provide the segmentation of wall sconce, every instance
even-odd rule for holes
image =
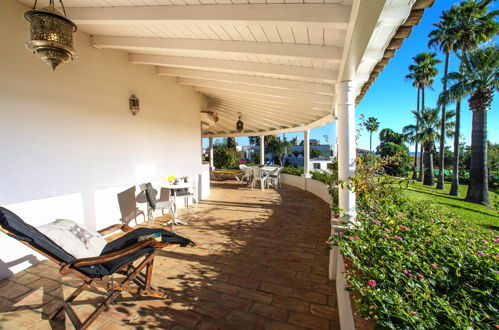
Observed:
[[[129,108],[130,112],[134,115],[140,111],[139,99],[138,99],[133,93],[129,99]]]
[[[236,127],[237,131],[241,132],[244,128],[244,124],[241,120],[241,115],[239,112],[238,120],[236,124]]]

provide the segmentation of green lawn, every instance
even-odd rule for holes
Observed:
[[[460,197],[450,196],[448,193],[450,189],[450,183],[446,183],[444,191],[438,190],[433,187],[424,186],[419,182],[411,183],[406,192],[409,198],[416,200],[425,200],[459,215],[463,222],[481,225],[495,230],[499,230],[499,211],[497,208],[499,201],[499,194],[489,190],[489,196],[491,208],[485,206],[465,201],[464,199],[467,189],[467,185],[460,185]]]

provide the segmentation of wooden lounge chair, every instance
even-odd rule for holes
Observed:
[[[169,245],[176,244],[181,246],[194,245],[192,241],[162,229],[139,228],[134,230],[125,225],[114,225],[98,232],[103,234],[120,229],[128,233],[112,242],[107,243],[99,256],[95,257],[77,259],[58,245],[36,228],[26,223],[12,212],[0,206],[0,230],[15,239],[37,251],[58,264],[62,275],[73,274],[82,279],[83,284],[71,294],[64,302],[49,318],[53,320],[63,309],[76,329],[87,329],[106,308],[110,304],[125,291],[135,294],[150,296],[160,298],[167,298],[165,294],[151,288],[151,280],[154,259],[161,249]],[[104,287],[107,293],[104,301],[97,306],[87,319],[81,321],[77,315],[71,304],[78,296],[93,285]],[[152,237],[139,241],[139,237],[161,233],[161,240],[159,241]],[[123,279],[117,284],[112,277],[113,274],[121,274]],[[110,277],[113,281],[109,284]]]

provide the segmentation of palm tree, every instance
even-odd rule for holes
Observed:
[[[483,49],[478,49],[464,53],[461,57],[461,68],[460,72],[449,73],[448,78],[457,82],[449,88],[450,94],[461,95],[469,95],[469,108],[473,112],[472,125],[471,160],[470,163],[470,181],[466,197],[466,200],[486,205],[489,205],[487,162],[487,110],[489,110],[493,97],[493,92],[499,89],[499,53],[496,46],[490,46]]]
[[[447,89],[447,78],[450,54],[453,50],[456,42],[456,31],[453,29],[455,25],[456,17],[453,13],[445,10],[442,14],[440,22],[432,24],[437,28],[429,33],[430,40],[428,44],[429,47],[434,47],[443,51],[445,55],[443,84],[443,93],[445,93]],[[445,125],[441,125],[440,142],[439,172],[438,173],[437,189],[444,189],[444,161],[445,139]],[[444,123],[446,120],[446,103],[441,103],[441,118]]]
[[[463,54],[478,47],[481,43],[491,39],[497,34],[499,25],[496,21],[497,11],[489,12],[489,6],[493,0],[484,0],[480,1],[472,0],[467,0],[455,5],[442,16],[444,25],[448,25],[446,29],[450,35],[454,35],[455,42],[453,48],[454,52],[460,51]],[[456,125],[454,139],[454,152],[452,181],[450,195],[459,196],[459,182],[458,169],[459,161],[460,117],[460,102],[463,95],[452,93],[456,102]],[[451,102],[448,98],[450,95],[443,95],[442,101]]]
[[[438,74],[438,70],[435,66],[442,61],[436,59],[436,53],[432,52],[423,52],[413,57],[413,59],[415,64],[410,65],[409,69],[412,73],[405,77],[414,79],[414,83],[418,85],[421,90],[421,108],[423,112],[425,108],[425,89],[429,87],[433,84],[433,80]],[[424,149],[421,144],[421,165],[419,171],[418,181],[423,181],[423,153]],[[418,123],[416,123],[416,127],[419,127]]]
[[[419,114],[420,98],[421,87],[420,80],[421,80],[419,75],[414,71],[404,77],[407,79],[413,81],[412,86],[417,88],[417,93],[416,112],[418,112]],[[418,178],[417,172],[416,170],[417,166],[418,152],[418,143],[417,138],[415,141],[414,139],[415,147],[415,152],[413,168],[414,168],[412,179],[417,180]],[[411,71],[411,67],[409,67],[410,72]],[[419,123],[416,123],[416,128],[418,124]],[[421,160],[421,156],[420,154],[420,158]],[[415,69],[415,67],[412,68]]]
[[[372,151],[372,133],[378,130],[380,124],[377,118],[373,117],[369,117],[365,124],[366,130],[370,132],[370,151]]]
[[[420,113],[413,111],[419,125],[419,128],[412,125],[405,126],[403,129],[403,133],[407,136],[413,136],[413,138],[419,140],[424,150],[424,162],[425,171],[423,184],[430,186],[434,184],[433,165],[433,154],[435,146],[435,141],[440,140],[440,135],[442,123],[441,119],[439,117],[439,108],[425,108]],[[448,133],[454,134],[451,130],[455,123],[448,121],[455,115],[454,111],[448,111],[445,125]]]

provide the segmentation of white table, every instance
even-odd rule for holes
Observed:
[[[173,209],[172,220],[171,220],[163,224],[167,225],[171,224],[171,231],[175,233],[174,226],[179,224],[184,225],[188,225],[188,223],[177,218],[176,213],[177,208],[176,203],[176,196],[177,190],[182,189],[188,189],[191,187],[189,183],[181,182],[183,183],[175,184],[163,184],[162,187],[169,189],[173,191]]]
[[[269,166],[261,166],[263,167],[257,166],[251,166],[247,168],[255,169],[259,169],[267,178],[268,179],[269,174],[270,174],[279,168],[275,167]],[[263,184],[261,184],[261,188],[262,190],[264,189]],[[250,186],[254,185],[252,184],[254,183],[250,183]],[[253,179],[254,181],[254,178]]]

